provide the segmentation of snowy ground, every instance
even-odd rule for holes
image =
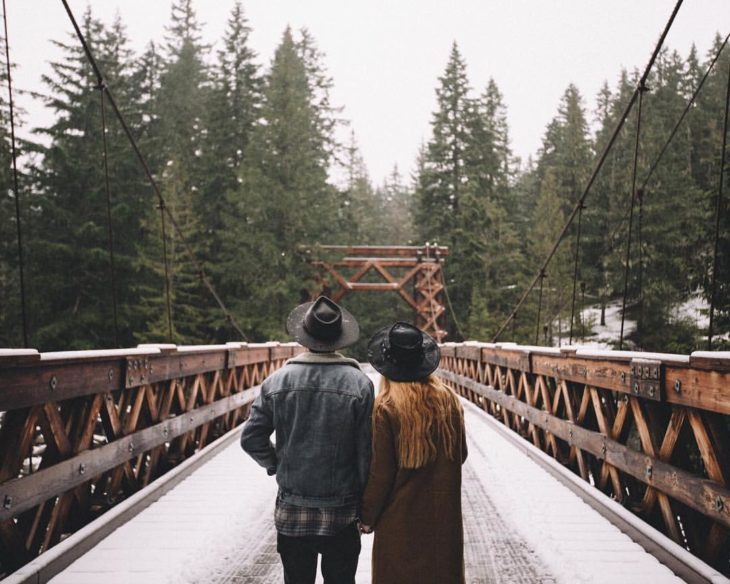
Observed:
[[[466,571],[468,584],[505,583],[604,583],[626,582],[671,583],[682,581],[501,436],[485,419],[486,414],[465,402],[469,457],[465,466],[463,491]],[[283,579],[276,548],[273,515],[276,484],[234,443],[52,580],[52,584],[125,584],[202,583],[229,584],[279,584]],[[356,584],[369,584],[372,538],[365,535]]]
[[[600,306],[591,306],[586,308],[581,312],[585,323],[586,336],[585,340],[581,339],[581,330],[574,331],[574,343],[586,347],[601,349],[612,349],[620,337],[621,325],[621,301],[617,300],[607,304],[605,314],[605,325],[600,325]],[[709,324],[709,306],[705,298],[697,294],[672,309],[671,315],[674,320],[690,321],[700,330],[706,330]],[[625,320],[624,325],[624,338],[628,337],[636,328],[636,322],[632,320]],[[566,345],[568,341],[566,336],[561,342]],[[564,336],[569,333],[563,331]]]

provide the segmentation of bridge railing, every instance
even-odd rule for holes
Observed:
[[[443,344],[440,376],[459,393],[543,451],[725,574],[730,573],[730,360],[730,353],[696,352],[689,356],[566,348],[562,349],[483,343]]]
[[[230,344],[213,346],[146,345],[133,349],[38,354],[35,350],[0,350],[0,577],[20,567],[175,466],[246,419],[250,405],[258,393],[261,381],[302,348],[296,344]]]

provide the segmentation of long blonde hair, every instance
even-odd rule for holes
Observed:
[[[386,407],[395,413],[400,423],[399,450],[399,467],[417,469],[435,460],[441,447],[448,458],[456,461],[458,430],[454,422],[454,411],[458,413],[457,421],[463,419],[463,411],[460,401],[454,392],[443,384],[439,378],[431,374],[425,381],[397,382],[381,376],[380,389],[375,401],[374,416],[381,408]]]

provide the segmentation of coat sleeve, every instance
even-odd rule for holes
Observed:
[[[357,413],[356,426],[356,442],[357,468],[360,487],[360,492],[363,492],[367,483],[372,453],[372,416],[374,397],[374,389],[371,381],[367,378],[367,386],[364,392],[364,397]]]
[[[276,451],[271,441],[270,437],[274,430],[273,414],[269,400],[265,398],[264,387],[253,403],[250,416],[245,424],[241,437],[241,446],[258,464],[266,469],[269,475],[275,474],[277,465]]]
[[[360,516],[362,523],[371,526],[376,526],[383,510],[390,498],[398,469],[395,439],[390,418],[382,408],[376,411],[373,422],[373,435],[372,456],[366,489],[363,498]]]
[[[461,432],[462,454],[462,461],[461,459],[462,465],[466,461],[468,453],[466,434],[465,429],[464,416],[462,410],[461,421]]]

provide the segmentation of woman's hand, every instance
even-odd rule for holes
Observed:
[[[363,534],[369,534],[373,533],[373,531],[372,527],[362,523],[362,522],[358,521],[358,525],[359,531]]]

